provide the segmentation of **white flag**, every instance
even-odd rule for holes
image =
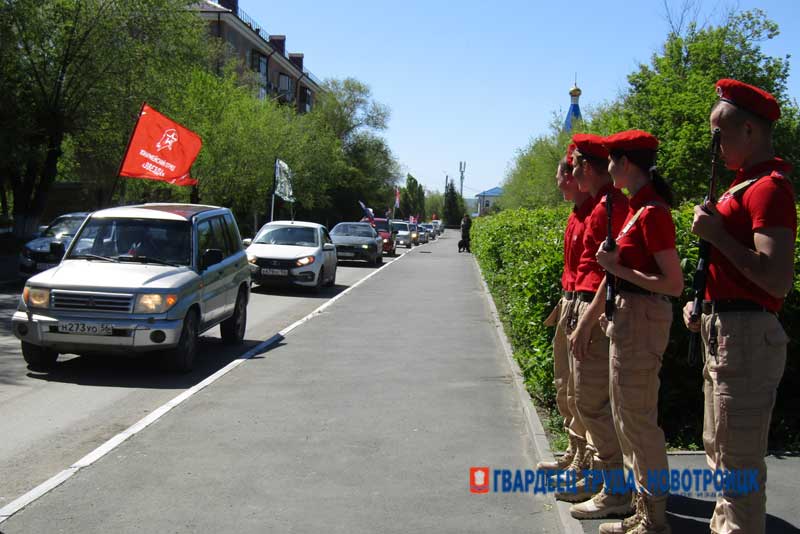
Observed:
[[[280,159],[276,159],[275,170],[275,194],[277,195],[287,202],[294,202],[292,187],[291,183],[292,173],[288,165]]]

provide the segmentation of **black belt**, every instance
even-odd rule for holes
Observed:
[[[565,300],[570,301],[574,300],[575,292],[573,291],[569,291],[563,290],[562,292],[562,296]]]
[[[576,291],[575,293],[578,299],[583,302],[592,302],[595,296],[595,292],[587,291]]]
[[[639,294],[650,295],[662,295],[659,293],[653,292],[645,289],[626,280],[621,279],[617,278],[616,290]]]
[[[772,312],[764,306],[755,302],[749,300],[729,299],[723,300],[703,301],[702,312],[704,314],[731,312],[743,312],[747,311],[764,312]]]

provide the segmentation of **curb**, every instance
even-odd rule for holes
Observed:
[[[513,376],[514,387],[526,421],[526,427],[533,444],[536,456],[542,461],[553,461],[554,457],[549,445],[543,426],[533,406],[533,401],[524,384],[523,374],[516,360],[513,355],[513,351],[506,335],[495,304],[486,282],[473,255],[473,260],[478,271],[485,296],[488,302],[496,332],[503,348],[507,363]],[[548,493],[547,498],[557,510],[561,528],[565,534],[584,534],[583,525],[569,514],[570,503],[556,501],[552,495]]]

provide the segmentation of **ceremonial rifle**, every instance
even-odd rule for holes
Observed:
[[[698,260],[692,283],[693,295],[693,301],[690,316],[690,322],[699,322],[702,311],[702,302],[704,298],[706,287],[708,267],[711,249],[710,242],[700,239],[698,243]],[[705,204],[716,204],[717,166],[720,149],[720,128],[715,128],[712,133],[711,152],[711,171],[708,191],[703,203],[702,209],[710,214]],[[690,336],[690,341],[688,361],[690,365],[696,363],[701,347],[700,333],[692,332]]]
[[[616,248],[616,242],[613,233],[612,217],[613,211],[613,194],[610,192],[606,194],[607,226],[607,238],[603,246],[604,250],[610,252]],[[615,309],[615,277],[607,271],[606,278],[605,315],[607,320],[612,321]]]

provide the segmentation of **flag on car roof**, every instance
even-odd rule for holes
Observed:
[[[190,178],[190,169],[202,146],[202,140],[196,133],[186,128],[150,107],[145,102],[142,106],[119,172],[120,176],[161,181],[181,186],[197,185],[197,180]]]
[[[360,206],[364,212],[365,216],[368,218],[370,223],[374,224],[374,217],[372,211],[368,208],[367,208],[363,202],[359,200],[358,202]]]

